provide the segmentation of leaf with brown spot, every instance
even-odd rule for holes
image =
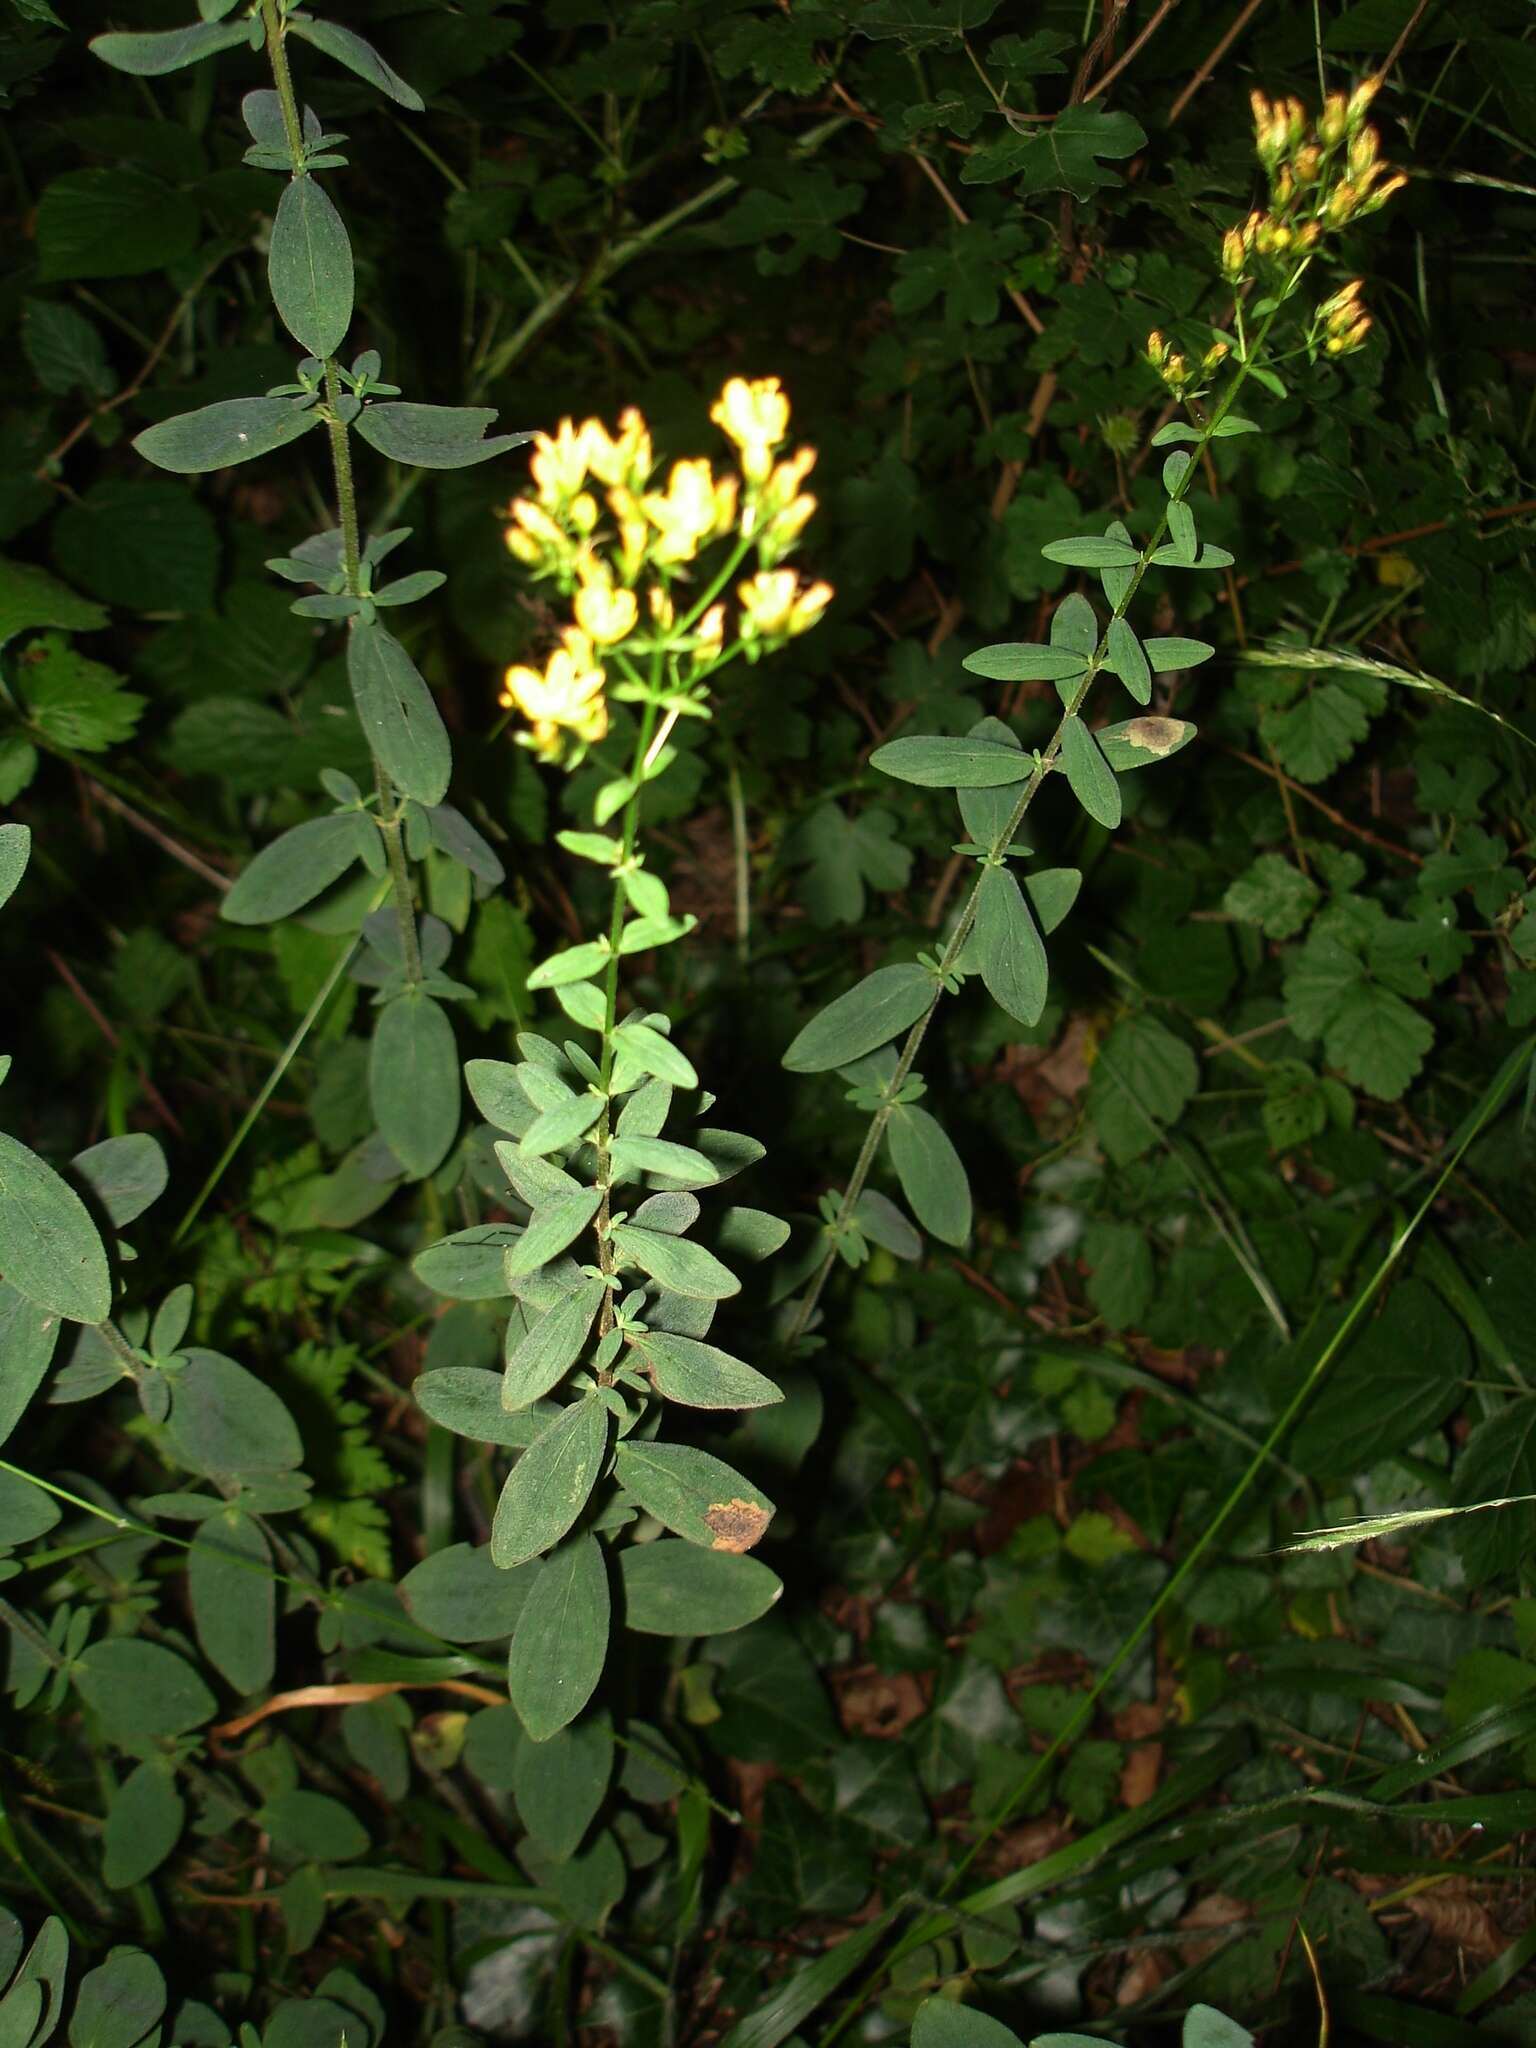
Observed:
[[[704,1518],[706,1526],[715,1533],[711,1549],[742,1553],[748,1551],[761,1539],[771,1518],[756,1502],[740,1497],[725,1502],[713,1503],[707,1508]]]
[[[761,1538],[774,1512],[774,1504],[737,1471],[710,1454],[689,1446],[641,1441],[631,1438],[620,1444],[615,1461],[615,1476],[643,1510],[685,1540],[716,1551],[745,1553]]]
[[[1191,722],[1168,717],[1142,716],[1097,729],[1094,735],[1102,752],[1116,773],[1124,773],[1170,758],[1195,738],[1197,727]]]

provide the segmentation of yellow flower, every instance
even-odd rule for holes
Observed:
[[[739,585],[737,594],[742,610],[742,633],[744,640],[789,638],[808,629],[816,623],[834,594],[830,586],[823,582],[802,588],[793,569],[778,569],[759,572]]]
[[[724,633],[725,607],[723,603],[716,603],[705,612],[693,629],[694,637],[700,644],[699,652],[712,655],[718,652],[723,645]]]
[[[589,464],[593,475],[610,487],[623,486],[636,490],[643,488],[654,464],[649,429],[637,408],[630,407],[621,415],[619,435],[611,438],[595,421],[589,452]]]
[[[647,493],[641,501],[647,519],[660,535],[653,556],[659,563],[668,564],[690,561],[702,545],[730,528],[736,513],[737,479],[729,476],[716,481],[708,458],[698,458],[674,463],[665,494]]]
[[[505,542],[508,549],[516,558],[537,569],[555,568],[566,564],[573,545],[559,524],[542,506],[529,499],[518,499],[510,508],[511,525],[505,531]]]
[[[738,377],[728,380],[709,416],[741,450],[743,472],[749,484],[759,484],[769,475],[773,453],[786,437],[790,408],[776,376],[750,382]]]
[[[568,417],[561,421],[554,436],[536,434],[530,469],[539,492],[540,502],[547,507],[560,507],[580,490],[587,476],[595,435],[607,440],[599,421],[588,419],[578,428]]]
[[[613,588],[604,579],[595,576],[585,582],[574,601],[576,622],[595,644],[602,646],[613,645],[625,639],[634,629],[638,619],[638,605],[634,590],[625,587]]]
[[[561,646],[552,653],[543,673],[522,664],[507,669],[500,701],[504,707],[515,709],[531,724],[531,742],[542,758],[551,759],[559,754],[562,731],[570,731],[585,744],[602,739],[608,728],[607,706],[603,695],[604,673],[596,661],[590,637],[575,626],[563,630]]]

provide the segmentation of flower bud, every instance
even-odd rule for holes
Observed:
[[[1221,269],[1224,280],[1234,285],[1242,280],[1246,265],[1247,253],[1242,232],[1236,228],[1227,230],[1223,238],[1221,248]]]
[[[1351,131],[1358,127],[1364,120],[1381,88],[1383,81],[1380,76],[1373,76],[1362,82],[1351,95],[1347,105],[1346,122]]]

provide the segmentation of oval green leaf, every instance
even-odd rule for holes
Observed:
[[[353,314],[354,278],[351,245],[341,216],[319,182],[310,175],[299,175],[285,185],[274,219],[269,252],[269,285],[276,310],[288,330],[310,354],[322,360],[334,354],[344,338]]]
[[[531,1741],[544,1742],[572,1721],[588,1703],[604,1668],[610,1629],[610,1596],[604,1556],[596,1539],[586,1534],[560,1547],[541,1566],[513,1638],[508,1663],[509,1696]]]
[[[340,878],[361,856],[365,838],[378,830],[371,822],[354,812],[309,819],[288,831],[259,852],[225,897],[219,911],[224,921],[247,925],[273,923],[293,914]]]
[[[456,1135],[459,1121],[459,1071],[453,1029],[443,1008],[432,998],[411,990],[387,1003],[377,1017],[370,1050],[369,1079],[371,1105],[382,1136],[411,1179],[424,1179],[441,1163]]]
[[[842,1067],[872,1051],[915,1023],[935,1001],[935,983],[929,971],[917,963],[900,963],[877,969],[853,988],[832,1001],[799,1032],[784,1055],[782,1063],[791,1072],[815,1073]]]
[[[0,1132],[0,1270],[8,1283],[36,1306],[72,1321],[94,1324],[104,1321],[112,1309],[112,1282],[106,1252],[95,1224],[81,1199],[51,1167],[11,1136]]]
[[[1114,829],[1119,825],[1122,814],[1121,795],[1113,773],[1094,737],[1078,717],[1072,716],[1064,721],[1061,734],[1061,763],[1074,794],[1088,815],[1107,828]]]
[[[146,428],[134,439],[133,446],[144,459],[174,474],[201,474],[237,465],[290,444],[321,423],[317,409],[299,406],[289,397],[254,397],[217,402]]]
[[[762,1616],[780,1597],[783,1585],[775,1574],[755,1558],[705,1550],[678,1538],[662,1538],[652,1543],[627,1547],[619,1556],[626,1626],[637,1632],[673,1636],[710,1636],[739,1629]]]
[[[387,775],[402,793],[429,807],[441,802],[447,791],[452,766],[449,739],[433,697],[402,644],[379,623],[355,623],[348,634],[348,678],[365,738]]]
[[[504,1486],[492,1521],[491,1554],[496,1565],[510,1569],[552,1549],[571,1527],[589,1499],[600,1472],[607,1447],[608,1411],[594,1394],[565,1408],[531,1443],[514,1466]]]

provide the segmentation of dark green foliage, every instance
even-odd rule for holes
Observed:
[[[8,140],[0,495],[0,925],[12,998],[0,1055],[0,2043],[105,2048],[370,2048],[385,2041],[904,2042],[919,2048],[1229,2048],[1318,2039],[1321,1985],[1336,2044],[1522,2042],[1536,2027],[1525,1877],[1536,1816],[1536,1094],[1529,312],[1533,61],[1521,6],[1080,7],[932,0],[347,7],[10,4],[0,43]],[[649,422],[660,495],[678,457],[743,467],[743,494],[669,584],[677,615],[719,596],[730,655],[706,686],[646,606],[606,666],[604,724],[539,732],[529,693],[592,561],[541,577],[506,539],[533,431],[633,407]],[[1370,116],[1409,187],[1299,255],[1217,256],[1297,150],[1247,99],[1351,91],[1392,57]],[[804,635],[741,635],[751,469],[709,415],[726,378],[781,378],[818,505],[797,545],[837,595]],[[594,463],[569,524],[611,560],[617,512]]]

